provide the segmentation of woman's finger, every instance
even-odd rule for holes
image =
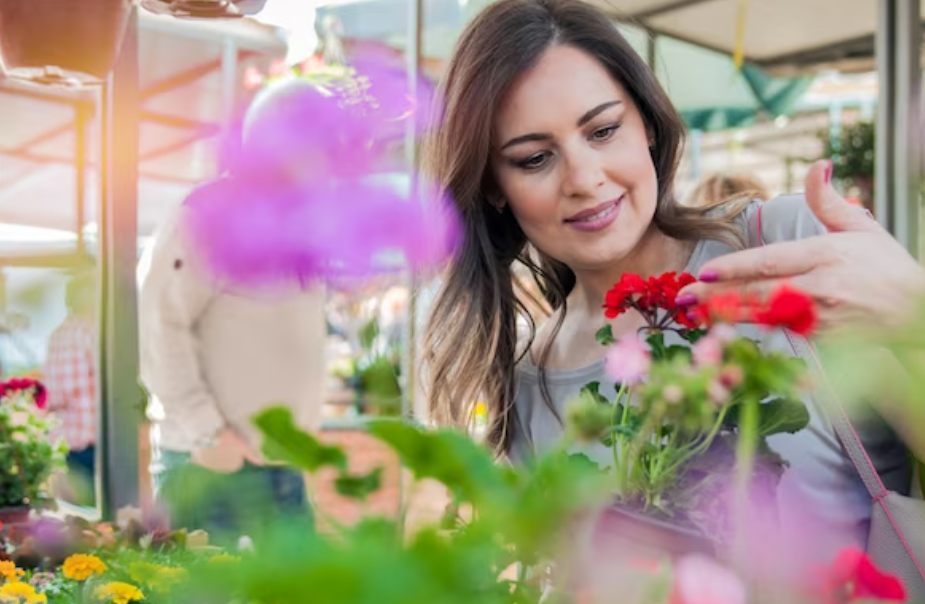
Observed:
[[[819,253],[828,243],[824,236],[817,236],[797,241],[791,241],[772,244],[759,248],[753,248],[718,257],[706,263],[700,271],[698,276],[701,282],[709,283],[787,278],[794,277],[810,271],[816,267],[820,257]],[[688,293],[686,289],[681,293]]]

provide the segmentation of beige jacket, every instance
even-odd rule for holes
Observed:
[[[181,224],[188,209],[182,205],[145,252],[141,265],[146,271],[142,282],[139,305],[141,379],[152,396],[151,416],[158,424],[161,448],[176,451],[189,451],[200,447],[227,425],[238,430],[258,452],[262,440],[250,421],[254,414],[272,405],[284,404],[292,408],[298,423],[306,429],[318,428],[325,394],[325,358],[326,324],[324,310],[325,295],[321,288],[270,295],[256,294],[235,295],[220,287],[193,253]]]

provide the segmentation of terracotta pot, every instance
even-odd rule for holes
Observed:
[[[27,505],[22,506],[0,507],[0,522],[5,527],[23,525],[28,523],[31,511],[31,507]]]
[[[106,78],[111,70],[121,44],[131,6],[131,0],[0,0],[0,55],[4,72],[8,77],[50,84],[74,85],[99,83]]]
[[[712,540],[698,531],[644,515],[638,512],[617,506],[611,506],[604,509],[598,517],[592,539],[595,554],[620,558],[629,556],[634,559],[655,560],[667,557],[674,559],[695,553],[716,556],[716,548]]]

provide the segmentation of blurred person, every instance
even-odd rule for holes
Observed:
[[[282,466],[267,465],[261,454],[261,438],[250,420],[261,410],[278,405],[288,405],[301,429],[318,430],[326,394],[326,343],[325,292],[319,285],[271,295],[264,292],[224,288],[209,270],[186,229],[192,207],[205,196],[230,196],[231,179],[222,178],[194,190],[160,231],[141,263],[150,265],[141,287],[139,308],[142,380],[152,395],[156,445],[153,472],[158,500],[166,507],[173,525],[239,535],[249,527],[280,515],[309,522],[311,514],[302,473]],[[245,119],[243,142],[245,146],[266,120],[285,119],[288,108],[299,101],[283,94],[282,109],[277,95],[266,91],[254,101]],[[278,161],[269,178],[289,178],[298,176],[298,155],[267,157]]]
[[[72,493],[68,497],[76,503],[91,505],[93,500],[92,487],[95,470],[95,459],[98,421],[96,391],[97,365],[97,333],[95,315],[95,278],[88,273],[73,276],[68,282],[65,295],[67,316],[51,335],[48,342],[47,359],[44,368],[44,379],[48,394],[47,408],[60,421],[59,434],[68,444],[67,464]]]
[[[707,176],[700,181],[686,200],[685,205],[692,207],[707,207],[726,202],[742,197],[764,201],[771,198],[766,188],[757,177],[743,174],[721,173],[715,173]]]

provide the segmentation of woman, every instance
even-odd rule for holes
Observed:
[[[444,124],[426,155],[435,175],[455,199],[466,227],[463,245],[449,269],[428,326],[424,348],[432,413],[439,422],[465,424],[473,400],[488,401],[490,421],[487,441],[499,452],[517,460],[548,447],[561,436],[564,406],[590,381],[608,382],[602,371],[604,351],[593,336],[604,320],[601,309],[605,292],[625,273],[653,275],[668,271],[698,272],[710,260],[764,240],[779,241],[824,233],[801,197],[782,198],[763,207],[764,226],[757,224],[757,204],[732,204],[722,208],[686,208],[671,195],[683,134],[683,123],[651,71],[601,12],[577,0],[501,0],[481,13],[462,35],[446,75]],[[785,531],[805,542],[804,526],[812,526],[815,538],[798,549],[811,560],[825,560],[845,544],[865,545],[871,503],[855,470],[819,409],[808,399],[813,421],[802,433],[772,438],[771,445],[792,465],[779,486],[779,508]],[[882,476],[892,489],[909,491],[908,457],[900,442],[875,414],[865,414],[856,424]],[[539,330],[519,335],[515,321],[524,308],[515,295],[511,267],[516,259],[531,269],[554,313]],[[782,333],[762,335],[744,324],[739,331],[761,340],[765,349],[791,350]],[[615,337],[633,332],[643,324],[639,316],[623,315],[611,323]],[[830,163],[819,163],[808,177],[819,190],[829,187]]]

